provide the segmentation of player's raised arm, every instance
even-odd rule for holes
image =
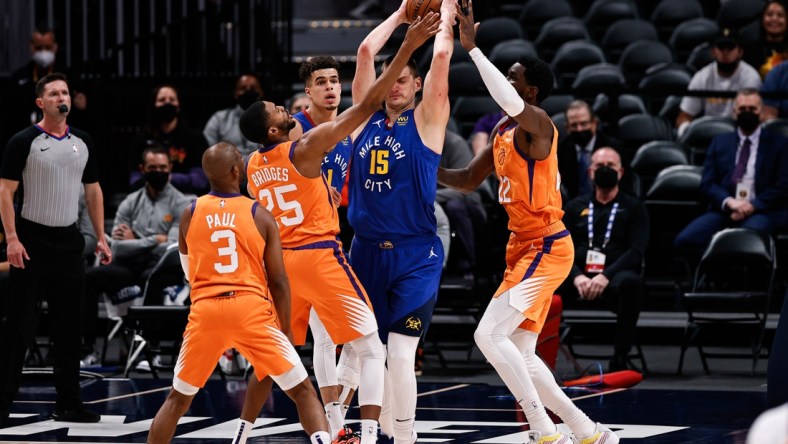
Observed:
[[[332,122],[326,122],[316,127],[302,136],[298,143],[304,145],[306,150],[316,153],[320,158],[337,143],[350,134],[377,110],[410,58],[413,52],[427,40],[438,32],[440,24],[440,15],[430,12],[424,18],[415,20],[409,27],[404,40],[396,55],[390,65],[374,83],[362,100],[342,113]]]
[[[429,70],[425,78],[422,99],[417,117],[418,121],[430,126],[438,126],[445,129],[450,114],[449,97],[448,73],[454,46],[454,37],[452,29],[452,24],[455,14],[455,0],[443,0],[440,11],[441,17],[440,29],[435,38],[433,49],[433,56]]]
[[[535,86],[528,86],[522,94],[518,92],[512,84],[522,80],[519,77],[524,75],[524,71],[514,69],[517,64],[510,68],[507,77],[501,74],[496,67],[492,64],[475,44],[476,31],[478,24],[473,21],[473,1],[468,0],[468,16],[462,13],[458,14],[460,38],[462,46],[468,51],[492,97],[504,111],[516,121],[521,129],[530,134],[532,139],[528,156],[537,160],[543,160],[549,155],[554,135],[554,127],[546,113],[540,108],[527,104],[523,96],[535,99],[539,91]]]
[[[264,264],[269,288],[277,314],[280,327],[285,334],[289,336],[291,324],[290,320],[291,306],[290,287],[283,260],[280,236],[274,217],[261,206],[257,206],[254,216],[256,227],[265,241]]]
[[[394,31],[400,24],[407,23],[406,10],[407,0],[403,0],[399,8],[391,15],[370,32],[360,45],[357,52],[356,69],[354,78],[352,84],[352,92],[353,104],[360,103],[367,94],[376,78],[375,65],[375,57],[383,47]]]

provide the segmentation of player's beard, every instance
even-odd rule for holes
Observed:
[[[279,129],[286,133],[287,133],[294,128],[295,128],[296,124],[295,119],[291,118],[287,119],[280,125]]]

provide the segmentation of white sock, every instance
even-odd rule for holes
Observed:
[[[365,419],[361,419],[361,444],[373,444],[377,442],[378,422],[375,420]]]
[[[535,430],[541,432],[543,436],[549,436],[557,433],[557,428],[547,414],[538,396],[534,396],[521,400],[519,403],[523,409],[531,430]]]
[[[239,418],[238,426],[237,426],[235,434],[234,433],[232,444],[245,444],[247,440],[248,436],[251,431],[253,427],[253,423]]]
[[[344,423],[343,416],[341,410],[341,404],[338,402],[333,402],[325,405],[324,407],[327,419],[329,426],[330,435],[332,441],[337,438],[339,432],[343,429]]]
[[[331,444],[332,440],[327,432],[323,431],[318,431],[310,436],[310,442],[313,444]]]
[[[344,421],[348,412],[350,407],[349,405],[344,405],[344,403],[341,407],[341,411],[343,422],[344,424]]]
[[[408,418],[410,419],[401,420],[395,419],[394,424],[394,444],[412,444],[413,440],[413,430],[415,422],[415,418]]]

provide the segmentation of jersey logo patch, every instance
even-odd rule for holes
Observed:
[[[225,200],[221,200],[219,204],[220,208],[224,208],[226,204]]]
[[[398,117],[396,122],[398,126],[403,126],[407,125],[409,118],[408,116],[402,116]]]

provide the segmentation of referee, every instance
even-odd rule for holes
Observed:
[[[46,295],[52,326],[54,377],[57,399],[52,418],[57,421],[98,422],[101,416],[84,408],[80,396],[79,374],[82,304],[84,286],[83,237],[76,226],[81,183],[83,184],[88,211],[98,242],[96,251],[103,264],[111,262],[111,253],[104,239],[103,210],[103,197],[98,181],[95,153],[90,136],[84,132],[68,127],[66,120],[71,103],[66,77],[59,73],[52,73],[40,79],[36,85],[36,104],[43,112],[43,120],[13,136],[7,144],[0,170],[0,214],[7,239],[7,256],[11,267],[7,311],[0,324],[0,424],[8,422],[11,404],[18,391],[27,347],[34,339],[38,323],[40,302]],[[23,198],[16,209],[13,199],[21,184]]]

